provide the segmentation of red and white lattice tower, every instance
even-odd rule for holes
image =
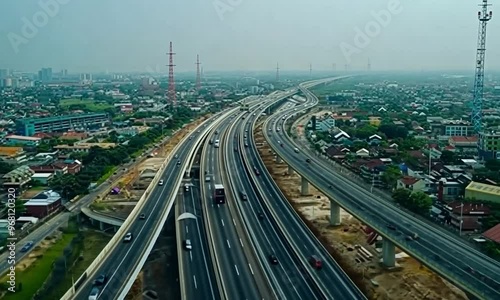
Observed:
[[[175,89],[174,72],[173,55],[176,55],[173,52],[172,42],[170,42],[170,52],[168,53],[169,57],[169,65],[168,63],[169,71],[169,79],[168,92],[168,96],[170,103],[174,106],[176,106],[176,93]]]

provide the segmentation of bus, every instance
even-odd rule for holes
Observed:
[[[224,188],[222,184],[215,184],[214,187],[214,203],[217,204],[224,204],[225,202],[225,195]]]
[[[214,147],[217,148],[219,148],[220,144],[220,142],[217,138],[214,143]]]

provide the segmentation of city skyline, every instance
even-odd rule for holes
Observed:
[[[352,71],[366,69],[369,60],[373,71],[426,71],[441,70],[473,72],[478,28],[477,12],[479,1],[461,2],[447,0],[436,4],[429,0],[416,2],[402,0],[366,1],[354,4],[344,0],[333,3],[323,0],[305,4],[298,1],[291,6],[289,2],[278,1],[271,3],[261,1],[225,1],[164,4],[157,0],[141,3],[114,0],[102,3],[91,0],[84,3],[67,0],[47,0],[36,3],[1,3],[2,10],[0,37],[0,68],[34,72],[45,67],[51,67],[55,70],[66,69],[76,72],[128,72],[167,73],[168,45],[172,40],[175,55],[176,72],[195,72],[196,55],[200,54],[200,61],[205,67],[205,71],[274,71],[278,61],[281,71],[308,71],[311,63],[314,71],[332,71],[332,64],[339,66],[349,65]],[[500,41],[493,38],[500,28],[500,23],[493,19],[488,25],[486,71],[500,70],[500,59],[495,55],[500,47]],[[35,27],[30,36],[25,34],[29,26]],[[120,13],[109,14],[119,5]],[[39,3],[52,3],[48,7]]]

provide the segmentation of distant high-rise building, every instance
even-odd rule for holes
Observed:
[[[63,69],[62,71],[61,69],[61,75],[62,77],[66,77],[68,74],[68,73],[67,69]]]
[[[9,74],[9,70],[5,69],[0,69],[0,80],[7,77]]]
[[[42,68],[38,73],[38,79],[43,82],[48,82],[52,81],[52,68]]]
[[[80,80],[83,84],[87,84],[92,82],[92,74],[89,74],[85,73],[80,75]]]

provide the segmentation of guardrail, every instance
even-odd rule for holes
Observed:
[[[259,245],[255,239],[255,235],[251,227],[241,211],[240,203],[234,189],[230,189],[232,197],[234,201],[238,207],[236,210],[240,220],[242,220],[245,225],[243,228],[247,234],[245,236],[254,249],[256,249],[261,253],[261,258],[265,259],[266,256]],[[267,278],[266,283],[268,283],[268,289],[273,293],[274,299],[279,299],[276,293],[269,284],[270,280],[269,278],[269,274],[272,274],[268,265],[264,265],[261,260],[262,259],[257,259],[257,261],[261,270],[267,270],[264,273]],[[239,125],[235,121],[227,130],[224,137],[226,140],[226,148],[230,143],[230,134],[229,134],[234,126]],[[225,164],[224,163],[228,157],[226,157],[228,154],[228,150],[223,150],[221,156],[220,165],[220,169],[223,170]],[[233,186],[232,181],[229,176],[229,172],[223,172],[221,177],[225,178],[225,182],[231,182],[229,186]],[[240,149],[244,149],[242,140],[239,138],[240,144]],[[232,211],[231,205],[228,210]],[[261,291],[261,295],[264,293]]]
[[[453,271],[449,272],[437,265],[426,257],[415,253],[411,251],[409,251],[415,259],[427,265],[431,269],[448,280],[457,283],[465,290],[469,293],[481,299],[487,299],[484,293],[480,291],[468,284],[459,276],[455,275]],[[372,224],[372,226],[377,226],[377,221],[374,220],[370,221],[371,216],[367,215],[362,215],[355,212],[355,207],[347,203],[344,203],[344,208],[355,217],[367,224]],[[410,244],[405,241],[397,240],[391,236],[390,231],[380,230],[376,230],[385,236],[384,237],[400,248],[405,249],[411,249]],[[433,230],[429,225],[414,217],[408,214],[408,217],[422,226],[427,230]],[[311,179],[307,174],[300,174],[305,178],[314,186],[319,190],[327,193],[329,192],[319,187]],[[288,135],[285,131],[287,138],[292,145],[298,146]],[[315,99],[317,104],[317,99],[310,91],[306,90],[305,92]],[[443,237],[450,242],[456,242],[448,236]],[[384,201],[380,201],[381,205],[387,205]],[[286,123],[289,117],[285,118]],[[487,286],[491,289],[494,289],[490,286]],[[280,150],[278,146],[276,149]]]
[[[186,135],[172,150],[166,157],[164,162],[157,172],[154,178],[128,217],[112,238],[104,248],[81,276],[80,278],[88,278],[95,273],[98,266],[107,258],[110,253],[116,246],[118,242],[122,237],[124,232],[128,230],[132,223],[132,222],[136,220],[139,213],[143,207],[152,190],[156,187],[158,182],[161,178],[168,164],[172,157],[173,153],[176,153],[180,147],[186,140],[189,135]],[[61,299],[61,300],[65,300],[69,299],[76,294],[76,289],[73,285]],[[198,127],[212,120],[212,118],[216,118],[219,116],[215,115],[201,123]]]
[[[134,282],[140,270],[140,268],[136,266],[142,266],[145,262],[155,243],[151,241],[156,241],[158,237],[163,229],[163,226],[158,226],[148,242],[148,247],[143,251],[141,260],[137,263],[134,271],[131,275],[129,280],[120,294],[119,299],[123,299],[127,296],[128,291]],[[184,174],[186,170],[189,160],[186,160],[182,165],[180,170],[181,170],[177,176],[177,180],[176,184],[172,187],[175,192],[172,196],[168,201],[169,203],[165,211],[163,212],[160,224],[164,224],[173,205],[178,190],[182,182]],[[204,129],[202,133],[196,137],[195,145],[189,150],[187,157],[192,157],[194,153],[198,150],[199,144],[204,140],[206,135],[210,132],[212,128],[216,126],[221,121],[220,117],[224,116],[232,112],[224,112],[221,114],[216,114],[214,122]],[[185,137],[177,146],[182,146],[186,141],[191,134]],[[207,120],[198,126],[197,128],[201,127],[204,123],[209,121],[213,118]],[[170,152],[173,154],[174,152]]]

